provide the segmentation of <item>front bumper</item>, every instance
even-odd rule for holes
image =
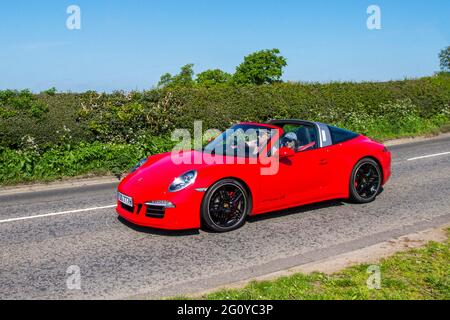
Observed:
[[[121,217],[130,222],[139,226],[150,227],[159,229],[174,230],[196,229],[200,228],[200,216],[201,204],[204,194],[191,188],[177,192],[171,193],[144,195],[126,193],[126,191],[121,190],[119,185],[118,191],[128,196],[133,198],[133,207],[128,207],[117,201],[116,211]],[[160,201],[162,200],[168,201],[175,205],[175,208],[163,208],[155,206],[145,204],[152,201]]]

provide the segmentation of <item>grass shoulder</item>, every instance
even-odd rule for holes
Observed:
[[[381,283],[380,289],[369,289],[367,282],[369,275],[368,270],[369,264],[362,264],[347,268],[339,272],[329,275],[317,272],[309,274],[296,274],[269,281],[255,281],[240,289],[225,289],[205,295],[200,298],[212,300],[263,300],[267,299],[282,300],[312,299],[353,300],[365,300],[374,299],[379,300],[390,299],[441,299],[446,300],[450,299],[450,229],[447,229],[447,239],[444,243],[430,242],[423,247],[397,253],[390,257],[381,259],[378,265],[380,267]]]

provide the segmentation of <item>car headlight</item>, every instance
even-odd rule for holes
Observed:
[[[140,160],[138,164],[137,164],[131,169],[130,173],[134,172],[143,165],[145,164],[148,158],[147,158]]]
[[[184,189],[195,182],[197,175],[197,171],[193,170],[191,170],[178,177],[174,179],[174,181],[170,184],[169,189],[170,192],[176,192]]]

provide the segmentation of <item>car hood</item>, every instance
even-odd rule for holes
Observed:
[[[134,172],[125,177],[119,185],[119,190],[126,194],[134,194],[139,190],[148,190],[152,192],[166,193],[170,184],[177,177],[191,170],[200,170],[206,166],[208,166],[207,162],[202,160],[212,157],[211,155],[198,151],[184,151],[174,160],[170,152],[149,157],[146,163]]]

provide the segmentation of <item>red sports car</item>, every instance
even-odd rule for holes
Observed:
[[[275,120],[268,123],[240,123],[229,129],[199,150],[173,152],[151,156],[138,164],[132,172],[118,185],[117,198],[117,211],[120,216],[137,225],[174,230],[199,228],[203,225],[216,232],[227,232],[245,224],[246,217],[297,206],[333,199],[349,199],[358,203],[366,203],[374,200],[391,175],[391,154],[383,145],[364,136],[347,130],[316,122],[293,120]]]

